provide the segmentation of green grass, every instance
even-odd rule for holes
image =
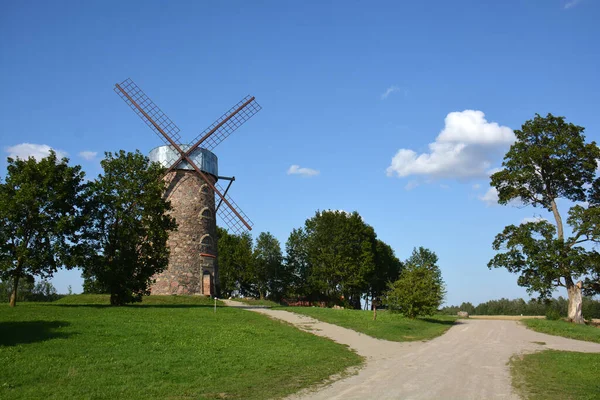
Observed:
[[[343,345],[300,331],[288,325],[249,311],[217,306],[217,313],[213,312],[213,301],[202,297],[168,296],[146,298],[140,306],[110,307],[106,296],[81,297],[70,296],[54,303],[20,303],[13,310],[4,304],[0,305],[0,399],[203,399],[261,399],[282,397],[322,381],[330,375],[343,372],[347,367],[360,364],[362,359]]]
[[[457,318],[452,316],[436,316],[429,318],[419,318],[411,320],[400,315],[384,311],[378,311],[376,321],[372,321],[373,315],[372,311],[336,309],[313,307],[282,307],[281,309],[309,316],[321,321],[337,325],[363,333],[376,338],[399,342],[406,341],[428,340],[443,334],[454,324]]]
[[[511,371],[513,379],[513,386],[524,398],[546,400],[563,400],[567,399],[574,400],[579,399],[583,400],[600,399],[600,381],[599,377],[600,365],[600,354],[592,354],[547,350],[542,352],[522,356],[511,361]]]
[[[554,321],[542,319],[525,319],[521,321],[530,329],[543,333],[574,339],[600,343],[600,328],[589,325],[582,325],[570,323],[562,320]]]

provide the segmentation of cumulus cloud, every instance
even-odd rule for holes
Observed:
[[[80,153],[79,151],[79,156],[89,161],[89,160],[93,160],[97,155],[97,152],[91,151],[81,151]]]
[[[301,167],[298,165],[291,165],[288,170],[287,173],[289,175],[299,175],[308,177],[317,175],[321,172],[319,171],[314,169]]]
[[[5,149],[9,156],[9,157],[14,158],[26,159],[30,157],[34,157],[38,161],[48,156],[50,152],[50,150],[54,150],[56,152],[57,158],[62,159],[60,158],[66,157],[67,153],[63,151],[55,149],[47,145],[43,144],[22,143],[14,146],[10,146]]]
[[[400,148],[392,159],[390,166],[386,170],[388,176],[406,177],[416,175],[427,176],[431,178],[448,178],[463,179],[487,177],[493,160],[505,151],[508,146],[515,141],[514,132],[509,127],[501,126],[495,122],[487,122],[484,112],[476,110],[466,110],[461,112],[451,112],[446,116],[444,129],[439,134],[434,142],[429,144],[429,152],[418,154],[410,149]]]
[[[493,206],[498,205],[498,201],[499,199],[497,190],[493,187],[490,187],[485,194],[478,196],[479,200],[483,201],[487,206]]]
[[[482,186],[479,184],[473,184],[472,187],[473,190],[477,190]]]

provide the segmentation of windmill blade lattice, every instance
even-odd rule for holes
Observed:
[[[179,134],[180,130],[177,126],[132,80],[128,78],[121,83],[115,86],[114,90],[133,110],[155,133],[166,145],[170,145],[170,143],[152,122],[153,121],[167,135],[177,143],[181,143],[181,137]],[[143,111],[143,112],[132,103],[135,102]]]
[[[243,124],[263,108],[258,104],[253,96],[247,96],[225,113],[211,125],[190,142],[190,145],[197,143],[204,138],[200,143],[202,147],[211,151]]]
[[[220,193],[224,194],[224,198],[230,203],[231,207],[218,207],[217,214],[221,219],[231,233],[238,235],[249,230],[247,226],[242,222],[245,221],[250,226],[250,230],[254,224],[229,195],[219,183],[216,183],[215,186]],[[215,191],[215,204],[218,204],[221,198]],[[234,212],[233,209],[244,219],[242,221]]]

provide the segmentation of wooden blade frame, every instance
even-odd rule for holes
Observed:
[[[248,230],[252,230],[252,227],[241,214],[243,214],[235,202],[227,196],[223,195],[219,189],[217,189],[218,184],[213,185],[204,172],[202,172],[189,156],[192,150],[184,151],[168,133],[170,125],[176,127],[171,131],[175,133],[174,137],[177,141],[179,130],[165,114],[129,79],[123,82],[136,90],[135,94],[139,96],[143,101],[145,106],[150,107],[150,112],[161,117],[159,121],[155,121],[149,113],[144,110],[120,84],[115,84],[115,90],[151,128],[156,133],[160,133],[165,142],[174,148],[180,155],[180,159],[173,164],[168,170],[171,170],[183,160],[187,161],[194,170],[200,176],[228,207],[230,212],[225,213],[225,221],[229,226],[234,227],[238,230],[241,226],[237,222],[240,221]],[[194,146],[194,149],[209,136],[203,135],[206,136]],[[232,214],[237,217],[237,221],[232,218]],[[227,122],[224,120],[220,127]],[[248,104],[254,100],[253,96]],[[212,131],[218,130],[218,127]]]

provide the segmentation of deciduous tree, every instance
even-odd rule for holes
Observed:
[[[511,272],[519,274],[518,284],[527,288],[529,292],[538,292],[541,298],[549,297],[556,287],[566,287],[569,299],[568,319],[577,323],[583,323],[582,306],[582,289],[589,293],[597,292],[600,288],[597,281],[600,274],[600,254],[581,245],[586,242],[597,242],[600,237],[599,223],[600,219],[600,183],[595,177],[600,150],[594,142],[585,143],[584,128],[565,121],[563,117],[556,117],[549,113],[545,118],[536,114],[535,118],[525,122],[520,130],[515,131],[517,140],[505,155],[501,170],[491,176],[491,185],[498,190],[499,204],[506,204],[517,199],[524,204],[543,208],[554,215],[554,225],[545,220],[518,225],[509,225],[494,239],[493,248],[500,252],[488,264],[489,268],[506,268]],[[567,222],[571,227],[573,235],[568,238],[565,233],[563,219],[556,202],[560,199],[576,202],[589,202],[589,206],[577,205],[571,207]]]
[[[409,318],[415,318],[419,316],[432,315],[443,302],[445,294],[445,285],[441,275],[441,272],[437,264],[438,259],[435,253],[427,249],[421,247],[418,249],[414,249],[412,255],[405,263],[399,279],[389,285],[389,289],[385,295],[384,302],[392,312],[399,312]]]
[[[167,214],[171,204],[164,199],[165,184],[161,178],[164,172],[158,163],[152,163],[138,151],[133,153],[122,151],[115,154],[108,152],[101,164],[105,172],[89,185],[89,201],[86,208],[87,221],[85,237],[88,251],[85,265],[85,273],[94,279],[97,285],[110,293],[111,305],[121,305],[131,302],[141,301],[143,295],[149,294],[149,288],[154,275],[164,270],[168,264],[169,250],[167,246],[167,238],[170,231],[176,228],[175,220]]]
[[[5,280],[10,279],[13,285],[10,305],[15,307],[20,279],[26,278],[33,283],[33,276],[49,277],[61,267],[71,268],[78,264],[78,250],[80,229],[82,225],[81,210],[84,201],[83,192],[83,182],[84,174],[79,166],[70,167],[67,159],[58,160],[55,153],[51,150],[50,155],[38,161],[32,157],[25,160],[8,158],[8,172],[4,182],[0,184],[0,279]]]

